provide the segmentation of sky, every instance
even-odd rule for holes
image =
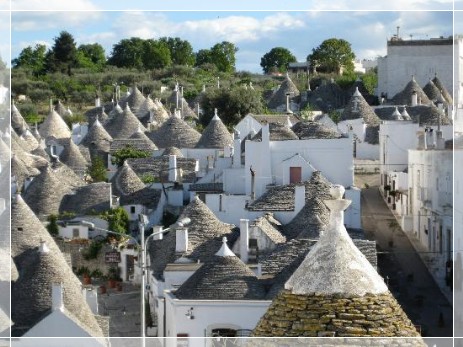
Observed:
[[[89,4],[89,11],[40,12],[20,11],[12,13],[12,39],[11,54],[14,59],[24,47],[41,43],[51,47],[54,39],[63,30],[70,32],[78,44],[99,42],[109,55],[114,44],[125,38],[136,37],[156,39],[165,36],[178,37],[188,40],[192,45],[195,51],[211,47],[216,43],[223,41],[233,42],[239,49],[236,55],[238,70],[261,72],[260,58],[274,47],[282,46],[289,49],[299,61],[305,61],[308,54],[324,40],[332,37],[341,38],[349,41],[356,56],[361,59],[372,59],[386,54],[386,41],[397,31],[396,27],[400,25],[400,35],[405,39],[424,39],[442,36],[446,37],[452,35],[452,11],[422,11],[418,12],[400,11],[269,11],[265,12],[245,11],[236,12],[210,11],[181,12],[175,11],[154,12],[150,11],[100,11],[92,9],[91,3],[86,0],[75,0]],[[27,0],[14,0],[20,2]]]

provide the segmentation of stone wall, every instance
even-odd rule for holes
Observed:
[[[297,336],[316,337],[322,336],[351,337],[415,337],[420,336],[415,328],[393,296],[389,293],[378,295],[372,295],[368,294],[362,297],[353,297],[347,298],[340,295],[296,295],[284,289],[272,303],[265,315],[261,319],[253,332],[253,336],[276,336],[293,337]]]

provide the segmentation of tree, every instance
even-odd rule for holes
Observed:
[[[196,61],[195,63],[197,67],[207,64],[213,64],[212,53],[210,49],[200,49],[196,54]]]
[[[262,66],[264,73],[268,73],[274,71],[282,72],[286,72],[289,63],[297,61],[295,56],[287,49],[282,47],[273,48],[261,58],[261,62],[260,65]]]
[[[51,50],[47,55],[47,66],[49,71],[54,72],[58,71],[61,72],[71,74],[71,69],[77,65],[77,51],[76,44],[72,35],[66,31],[62,31],[59,36],[54,39],[54,44]]]
[[[59,228],[57,223],[58,217],[57,215],[53,214],[52,214],[47,217],[48,224],[46,227],[49,233],[53,236],[57,236],[59,233]]]
[[[340,75],[341,71],[341,67],[348,71],[353,71],[354,67],[353,61],[356,55],[352,52],[350,43],[343,39],[331,38],[322,42],[322,44],[312,50],[312,54],[307,55],[307,61],[309,61],[311,65],[315,69],[319,67],[326,72],[334,72]]]
[[[170,37],[163,37],[158,40],[164,43],[168,46],[173,64],[176,65],[183,65],[194,66],[195,62],[195,55],[192,47],[190,43],[177,37],[174,38]]]
[[[211,48],[211,55],[214,63],[221,72],[235,72],[235,65],[236,61],[235,54],[238,50],[238,49],[234,44],[227,41],[223,41],[222,43],[218,43]]]
[[[105,50],[100,44],[96,43],[94,44],[84,44],[80,45],[77,49],[77,63],[78,67],[94,69],[96,71],[101,71],[104,66],[105,66],[106,62]]]
[[[218,43],[210,49],[203,49],[197,52],[196,57],[196,66],[200,66],[208,64],[214,64],[220,72],[235,72],[235,65],[236,61],[235,54],[239,49],[232,43],[225,41],[221,42],[223,43]]]
[[[89,168],[88,170],[88,174],[90,175],[93,180],[93,182],[105,182],[107,178],[107,172],[103,159],[99,156],[95,155],[92,159],[92,164]]]
[[[23,68],[30,69],[36,76],[44,73],[45,69],[46,45],[37,44],[34,48],[29,46],[22,50],[18,57],[12,60],[13,68]]]
[[[241,86],[229,90],[224,88],[218,89],[209,89],[202,98],[201,105],[203,110],[203,114],[200,119],[201,124],[207,126],[214,114],[214,109],[218,108],[218,113],[222,121],[230,128],[238,123],[243,117],[249,113],[259,113],[263,112],[263,107],[262,98],[260,92],[252,89],[247,89]]]
[[[121,207],[109,210],[100,215],[100,217],[108,222],[108,230],[120,233],[126,233],[129,228],[129,216],[127,212]]]
[[[149,39],[150,40],[145,40],[143,44],[142,61],[144,69],[158,69],[163,68],[168,66],[172,64],[171,56],[169,48],[166,43]]]
[[[109,65],[113,65],[119,67],[133,68],[142,69],[143,65],[142,59],[144,47],[144,39],[133,37],[129,39],[122,39],[118,44],[113,45],[113,49],[111,54],[107,62]]]
[[[131,146],[127,146],[127,147],[120,149],[116,151],[112,154],[112,158],[113,164],[117,164],[118,167],[122,166],[125,160],[129,158],[146,158],[151,156],[151,153],[148,151],[139,150]]]

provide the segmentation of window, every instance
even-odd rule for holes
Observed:
[[[130,208],[130,212],[131,214],[135,214],[135,209],[136,211],[135,206],[131,206]]]
[[[79,229],[77,228],[73,228],[72,233],[72,237],[75,238],[79,238],[80,234]]]

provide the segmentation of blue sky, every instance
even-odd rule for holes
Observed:
[[[452,12],[445,11],[397,12],[368,12],[364,11],[350,12],[317,11],[305,12],[297,11],[243,12],[194,12],[98,11],[91,10],[84,12],[73,11],[59,12],[12,12],[12,58],[16,57],[23,48],[38,43],[43,43],[51,46],[54,38],[63,30],[69,31],[75,38],[78,44],[99,42],[105,49],[108,56],[111,51],[112,45],[124,38],[135,36],[146,38],[158,38],[164,36],[178,36],[191,42],[195,51],[210,47],[216,43],[226,40],[235,43],[239,50],[237,54],[237,69],[260,72],[260,58],[273,47],[280,46],[288,48],[300,60],[304,60],[309,53],[324,40],[332,37],[343,38],[350,42],[358,58],[371,59],[386,53],[386,40],[396,32],[396,27],[400,26],[401,35],[406,39],[412,38],[427,38],[441,36],[448,36],[452,34]]]

